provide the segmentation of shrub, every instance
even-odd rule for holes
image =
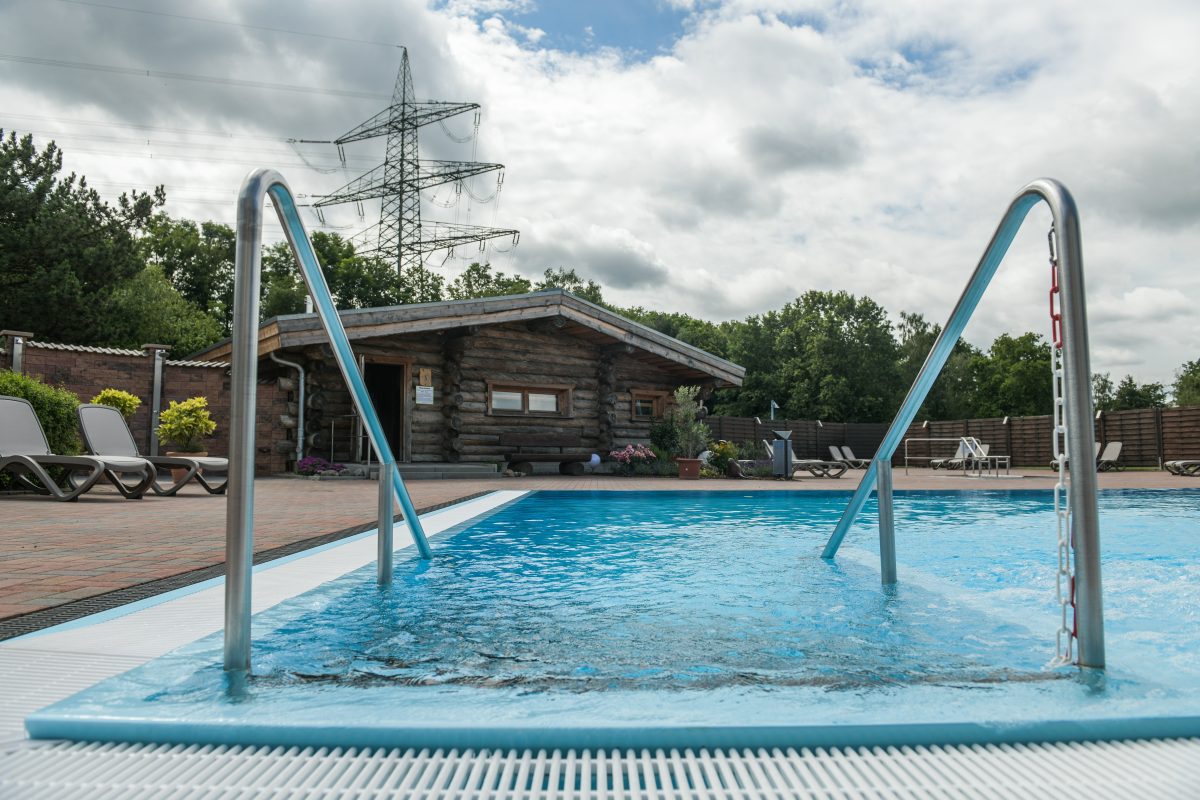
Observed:
[[[158,436],[162,441],[174,444],[176,449],[183,452],[199,452],[202,448],[200,440],[215,431],[217,425],[211,418],[207,409],[207,399],[201,395],[182,401],[170,401],[169,407],[161,412],[159,416]]]
[[[708,464],[721,475],[730,475],[731,465],[739,458],[739,447],[730,441],[720,440],[709,445],[709,453]]]
[[[648,464],[652,465],[657,458],[656,454],[652,449],[640,444],[631,444],[620,450],[611,451],[608,456],[618,463],[623,474],[632,475],[636,473],[639,465]]]
[[[112,407],[116,409],[126,418],[130,418],[141,404],[141,399],[135,395],[119,389],[111,388],[106,388],[89,401],[93,404],[98,404]]]
[[[296,472],[301,475],[316,475],[328,471],[340,472],[345,469],[345,465],[330,462],[323,458],[316,456],[307,456],[296,463]]]
[[[674,392],[675,406],[666,414],[675,430],[677,446],[675,452],[682,458],[696,458],[706,445],[711,435],[710,428],[700,420],[701,405],[698,400],[699,386],[680,386]]]
[[[707,464],[702,464],[698,475],[702,478],[718,478],[725,477],[725,474],[719,471]]]
[[[674,423],[670,415],[667,416],[651,425],[649,433],[650,443],[654,449],[669,456],[675,454],[678,449],[678,437]]]
[[[74,455],[81,452],[81,442],[79,437],[76,410],[80,403],[78,396],[66,389],[50,386],[37,379],[6,370],[0,372],[0,395],[19,397],[29,401],[32,406],[45,433],[51,452],[61,455]]]

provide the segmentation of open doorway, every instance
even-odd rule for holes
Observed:
[[[404,461],[404,419],[408,387],[407,383],[407,368],[404,364],[382,363],[367,361],[365,365],[364,378],[369,395],[378,415],[387,441],[397,461]]]

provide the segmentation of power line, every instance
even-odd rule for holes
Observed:
[[[279,142],[285,143],[289,141],[289,137],[262,136],[247,134],[241,134],[224,131],[213,131],[155,126],[138,124],[107,121],[85,120],[70,118],[10,113],[6,111],[0,113],[0,118],[24,119],[92,126],[124,128],[157,132],[210,136],[233,139],[248,139]]]
[[[216,84],[245,88],[253,88],[292,92],[373,99],[390,98],[389,95],[349,90],[323,89],[302,86],[180,73],[165,72],[127,67],[76,62],[0,53],[0,60],[21,63],[154,78]]]
[[[399,44],[370,40],[364,40],[325,34],[320,34],[241,23],[148,10],[131,8],[82,0],[59,0],[62,2],[91,7],[192,21],[293,35],[359,44],[366,44],[392,48],[398,48]]]

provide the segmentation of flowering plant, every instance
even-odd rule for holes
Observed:
[[[340,472],[346,469],[344,465],[330,462],[323,458],[316,456],[307,456],[296,463],[296,472],[301,475],[316,475],[327,471]]]
[[[621,465],[621,471],[626,474],[633,474],[637,466],[653,462],[656,458],[655,452],[642,444],[631,444],[620,450],[614,450],[609,453],[609,457]]]

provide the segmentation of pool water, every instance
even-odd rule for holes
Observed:
[[[626,746],[637,744],[824,744],[1094,737],[1200,731],[1200,491],[1106,491],[1100,500],[1109,672],[1102,686],[1084,684],[1071,669],[1048,669],[1057,623],[1054,520],[1048,492],[897,492],[895,505],[900,584],[888,590],[879,585],[873,510],[853,528],[835,564],[818,555],[849,497],[843,492],[536,492],[437,539],[434,562],[398,557],[395,584],[381,590],[368,566],[254,617],[253,676],[243,691],[230,697],[222,676],[218,634],[94,687],[30,718],[30,731],[41,736],[295,744]]]

